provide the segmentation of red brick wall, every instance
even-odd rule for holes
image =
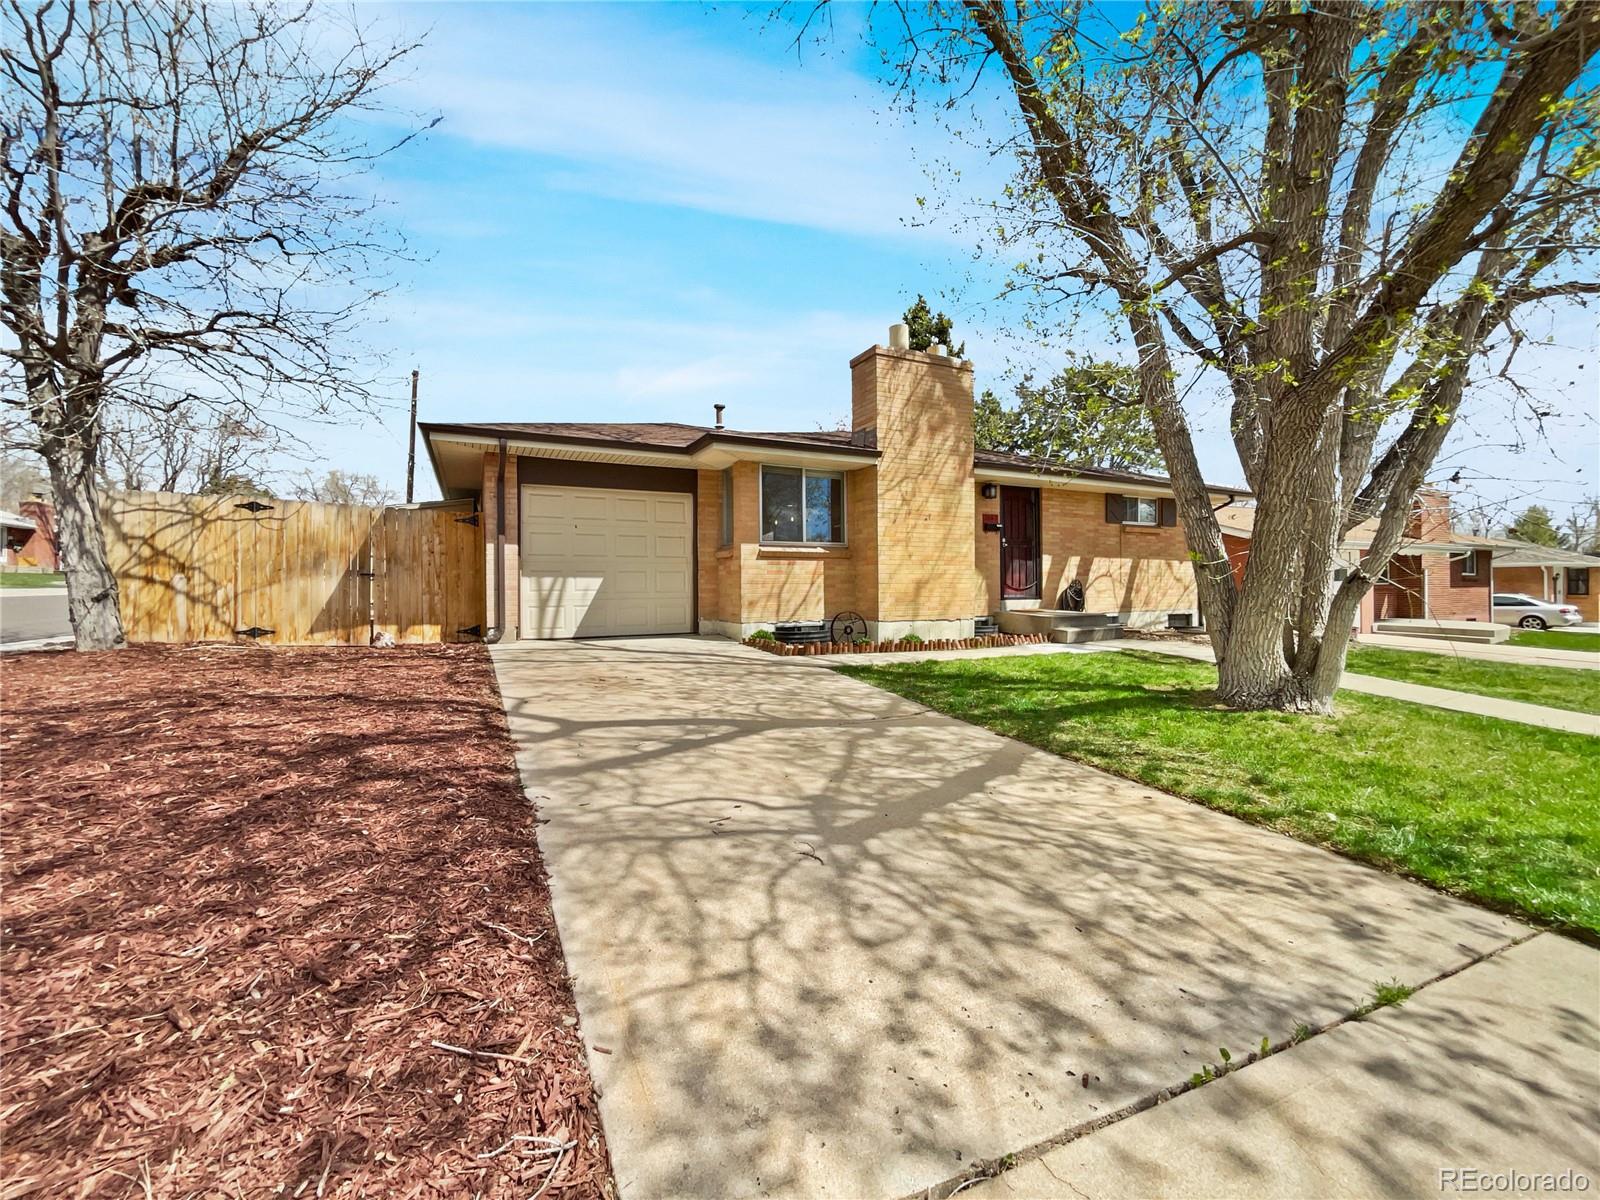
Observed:
[[[1378,583],[1373,589],[1373,619],[1378,620],[1421,617],[1423,613],[1423,572],[1417,555],[1396,555],[1391,561],[1387,574],[1388,582]]]
[[[1538,567],[1517,567],[1513,568],[1495,568],[1493,575],[1493,586],[1495,591],[1506,593],[1522,593],[1538,599],[1549,600],[1553,598],[1550,594],[1545,569]]]
[[[31,500],[21,503],[18,514],[35,522],[36,528],[17,554],[17,561],[28,562],[52,571],[58,569],[59,563],[53,524],[53,509],[49,504],[42,501]]]
[[[1422,556],[1427,580],[1427,616],[1439,620],[1491,621],[1491,575],[1488,550],[1473,551],[1477,569],[1476,578],[1464,575],[1465,556],[1431,554]]]

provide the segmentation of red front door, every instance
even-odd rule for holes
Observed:
[[[1001,519],[1001,591],[1003,599],[1040,598],[1039,515],[1039,490],[1035,488],[1002,486],[1000,495]]]

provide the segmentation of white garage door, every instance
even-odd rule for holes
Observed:
[[[604,489],[527,486],[522,489],[520,567],[522,582],[522,638],[553,638],[690,632],[691,624],[692,548],[692,500],[688,494]]]

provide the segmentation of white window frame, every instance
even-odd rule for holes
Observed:
[[[797,471],[800,475],[800,527],[802,538],[797,541],[767,539],[764,528],[758,530],[759,544],[766,546],[813,546],[842,547],[848,544],[847,482],[845,473],[841,471],[788,466],[784,464],[763,464],[759,467],[758,519],[763,527],[765,523],[765,481],[769,467],[782,471]],[[806,479],[813,476],[840,480],[839,495],[840,504],[839,525],[845,539],[837,541],[814,541],[803,538],[807,527],[806,496]]]
[[[1476,579],[1480,577],[1478,566],[1478,554],[1476,550],[1469,550],[1460,555],[1461,569],[1460,574],[1463,579]]]
[[[1122,496],[1123,504],[1123,515],[1122,524],[1143,527],[1155,527],[1160,525],[1160,498],[1126,495]],[[1150,504],[1152,515],[1150,520],[1137,519],[1140,504]],[[1129,519],[1128,513],[1130,506],[1135,514],[1134,519]]]

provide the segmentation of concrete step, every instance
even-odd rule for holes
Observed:
[[[1014,609],[1000,612],[997,616],[1001,629],[1008,633],[1021,634],[1053,632],[1057,630],[1100,629],[1122,629],[1117,614],[1044,609]]]
[[[1119,623],[1107,625],[1068,627],[1052,629],[1050,636],[1053,643],[1072,644],[1119,639],[1123,634],[1123,626]]]
[[[1388,619],[1375,622],[1372,632],[1410,637],[1484,643],[1504,642],[1511,635],[1509,627],[1487,622],[1465,621],[1442,621],[1423,619]]]

